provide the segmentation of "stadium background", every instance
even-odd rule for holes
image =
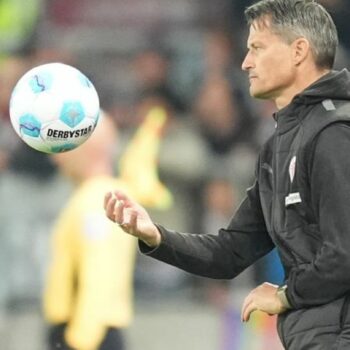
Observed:
[[[44,62],[61,61],[78,67],[91,78],[99,92],[102,107],[114,117],[120,128],[120,140],[118,148],[120,154],[148,109],[156,104],[167,108],[170,121],[163,138],[159,162],[160,176],[174,194],[176,205],[169,211],[151,213],[155,220],[175,229],[191,232],[213,232],[226,224],[251,182],[257,150],[274,128],[271,116],[275,107],[268,102],[253,101],[247,94],[247,81],[239,68],[245,49],[246,32],[242,12],[252,1],[236,0],[127,0],[49,0],[1,0],[0,5],[0,223],[0,348],[8,350],[43,350],[44,325],[40,310],[41,296],[48,255],[50,228],[57,213],[69,195],[71,188],[67,181],[59,175],[48,157],[31,150],[15,136],[9,123],[8,100],[15,81],[29,68]],[[257,314],[249,324],[243,325],[239,319],[240,306],[247,291],[265,280],[277,283],[283,278],[278,259],[274,252],[232,282],[212,281],[195,277],[139,255],[135,275],[136,299],[134,323],[126,333],[130,350],[186,349],[217,350],[281,350],[274,328],[275,318]],[[349,66],[350,30],[346,20],[350,17],[350,6],[347,0],[322,0],[323,4],[330,10],[339,29],[341,44],[336,63],[337,68]]]

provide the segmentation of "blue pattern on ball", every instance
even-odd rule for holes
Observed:
[[[29,80],[29,84],[31,88],[34,93],[40,93],[47,90],[52,86],[53,78],[52,74],[44,71],[38,74],[33,75]]]
[[[77,147],[79,145],[71,143],[67,143],[62,145],[56,146],[52,146],[51,148],[51,152],[56,153],[60,153],[69,151]]]
[[[41,122],[32,115],[30,114],[25,114],[19,118],[19,127],[20,133],[28,136],[35,137],[39,137],[41,128]]]
[[[84,109],[82,105],[79,101],[70,101],[64,103],[60,114],[60,120],[70,127],[73,128],[79,124],[84,118],[85,116]]]

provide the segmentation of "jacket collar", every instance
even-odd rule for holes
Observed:
[[[287,106],[275,113],[273,116],[277,123],[277,133],[284,133],[297,124],[304,118],[315,105],[327,99],[338,100],[350,100],[350,74],[348,70],[344,69],[341,71],[331,71],[313,83],[299,94],[297,94]]]

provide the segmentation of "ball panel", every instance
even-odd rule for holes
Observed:
[[[85,115],[84,109],[82,105],[79,101],[65,101],[62,106],[62,107],[59,118],[61,121],[72,128],[76,126],[84,119]]]
[[[19,118],[19,130],[21,135],[25,135],[33,137],[39,137],[41,129],[41,122],[33,115],[29,114],[25,114]]]
[[[55,146],[51,146],[51,148],[50,148],[52,153],[60,153],[69,151],[74,149],[79,146],[78,145],[73,143],[66,143],[61,145]]]
[[[34,114],[41,120],[43,124],[57,120],[59,117],[62,106],[63,101],[59,93],[57,95],[54,91],[50,90],[39,94],[34,98],[32,99],[32,103],[31,108]]]
[[[31,76],[29,80],[29,84],[33,92],[37,94],[45,91],[51,88],[53,80],[53,75],[49,71],[45,71],[43,70],[42,72],[38,72],[38,73]]]
[[[83,105],[85,112],[86,117],[95,117],[99,112],[99,99],[96,90],[93,88],[84,88],[86,89],[82,89],[81,93],[80,98],[83,102]]]

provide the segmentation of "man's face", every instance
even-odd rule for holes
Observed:
[[[296,73],[295,66],[292,59],[293,55],[293,47],[285,42],[281,37],[274,33],[269,29],[269,25],[258,25],[254,23],[250,27],[250,31],[247,43],[248,51],[242,65],[242,69],[249,74],[250,88],[250,92],[251,96],[258,98],[274,100],[284,94],[286,90],[293,85]]]

